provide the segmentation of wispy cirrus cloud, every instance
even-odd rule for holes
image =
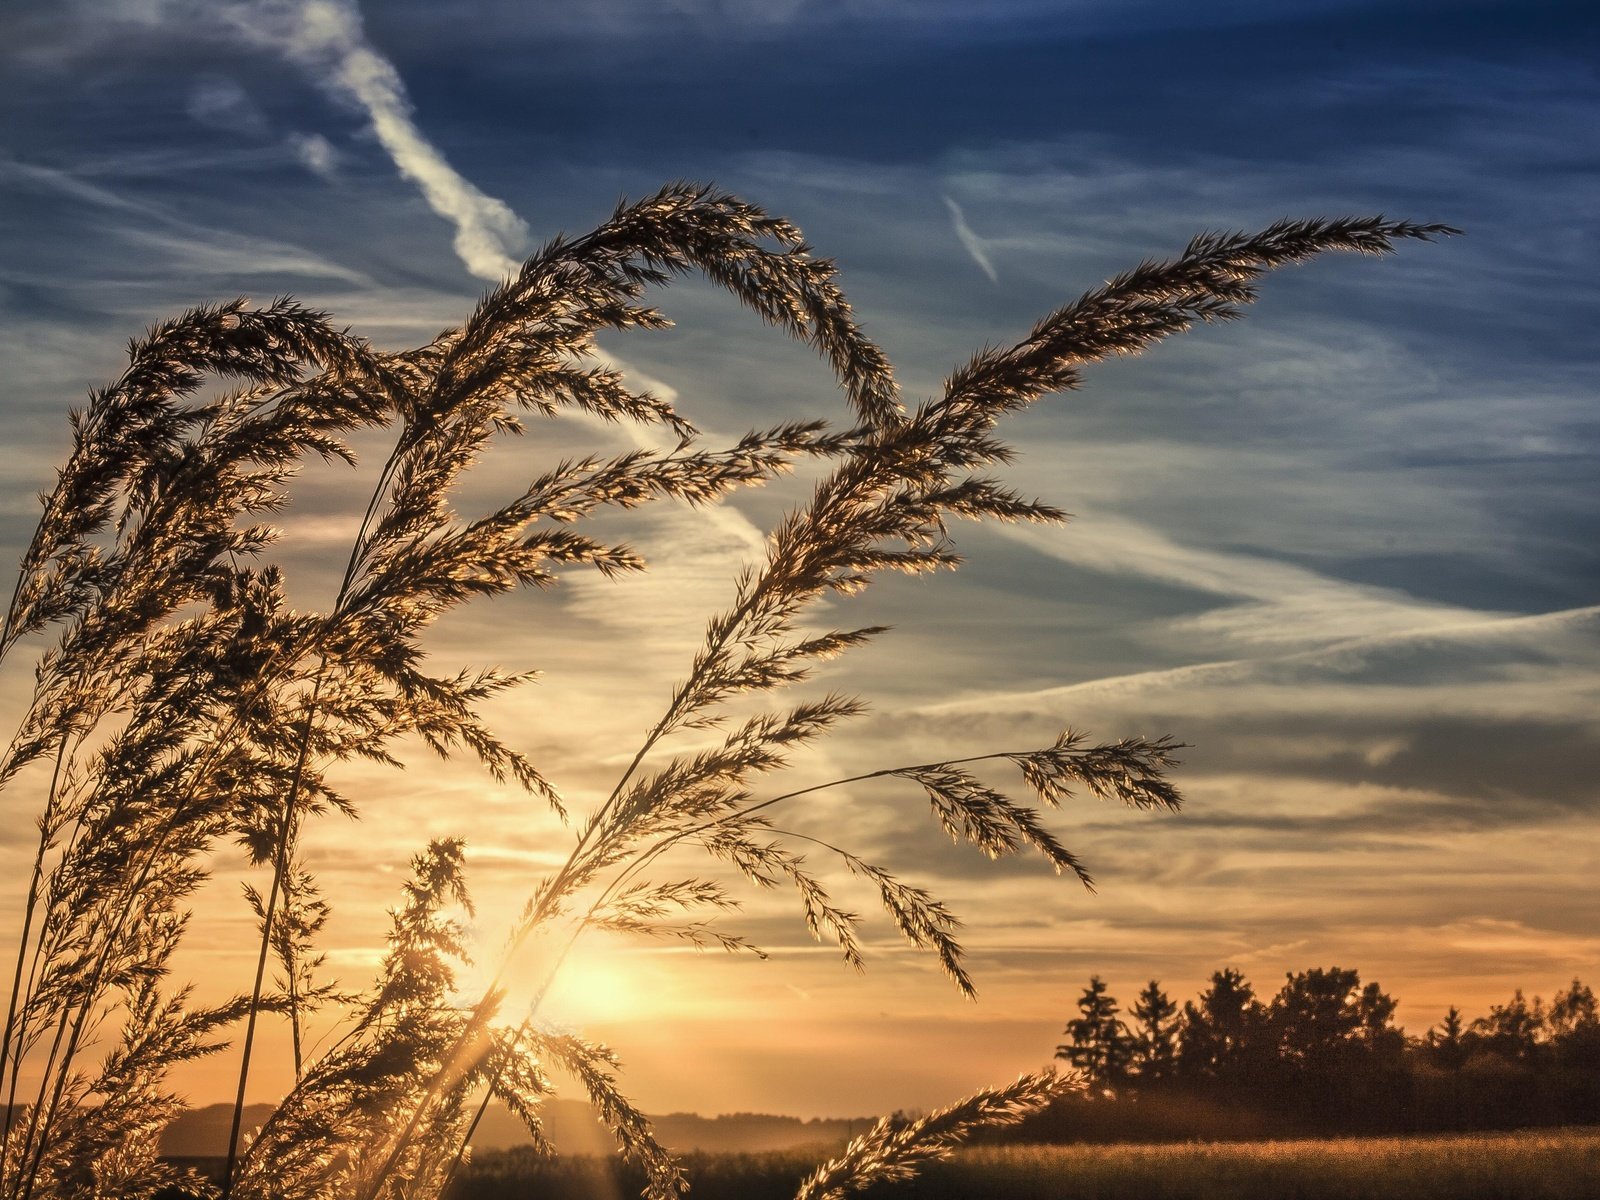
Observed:
[[[455,226],[454,249],[464,266],[477,277],[496,282],[514,271],[530,237],[526,223],[504,202],[483,192],[464,177],[418,127],[403,80],[392,63],[368,42],[358,6],[350,0],[260,0],[233,4],[221,10],[238,30],[257,42],[270,45],[298,63],[318,85],[344,101],[356,104],[367,116],[375,135],[402,175],[416,185],[430,208]]]
[[[1049,688],[987,691],[917,709],[920,714],[962,720],[980,713],[1002,721],[1010,714],[1080,711],[1088,701],[1103,709],[1191,710],[1207,717],[1295,713],[1307,717],[1363,717],[1398,719],[1420,714],[1559,720],[1591,710],[1600,697],[1594,669],[1600,665],[1600,605],[1530,616],[1481,616],[1459,623],[1335,640],[1315,648],[1268,655],[1215,660],[1099,678]],[[1431,660],[1431,675],[1416,674],[1415,659],[1419,652]],[[1545,660],[1537,670],[1529,670],[1529,661]]]
[[[203,125],[226,132],[257,136],[265,134],[269,125],[266,116],[244,88],[237,81],[221,76],[207,76],[191,89],[187,105],[188,116]]]
[[[331,179],[337,174],[339,155],[329,140],[321,134],[296,132],[289,135],[288,144],[298,160],[312,173],[326,179]]]
[[[988,254],[983,240],[971,228],[960,205],[951,197],[945,196],[944,201],[949,210],[954,231],[963,248],[991,281],[998,284],[999,280],[998,274]]]
[[[340,282],[366,291],[377,287],[372,277],[291,243],[197,222],[159,201],[138,198],[74,171],[0,158],[0,180],[20,192],[43,194],[119,218],[111,227],[116,241],[141,255],[154,257],[176,276],[188,278],[224,278],[228,280],[272,275]],[[103,278],[84,279],[82,287],[98,290],[107,286]],[[0,277],[20,282],[31,278],[15,268]],[[71,286],[73,280],[54,280],[55,286]]]
[[[1265,555],[1187,545],[1142,523],[1104,512],[1083,512],[1070,528],[1000,527],[998,533],[1052,558],[1106,574],[1125,575],[1208,594],[1228,602],[1162,622],[1162,632],[1192,644],[1223,645],[1247,654],[1263,648],[1305,648],[1350,639],[1460,628],[1496,618],[1503,614],[1419,599],[1397,589],[1355,583]]]

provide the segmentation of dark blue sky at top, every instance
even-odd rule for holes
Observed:
[[[1459,103],[1480,93],[1488,70],[1592,71],[1600,18],[1592,4],[1397,3],[1313,9],[1299,5],[1235,5],[1233,22],[1215,7],[1132,5],[1106,13],[1049,12],[1002,21],[848,19],[742,23],[669,14],[606,23],[603,32],[550,23],[516,5],[371,5],[364,14],[372,40],[396,62],[428,127],[440,134],[508,133],[521,153],[569,150],[580,141],[602,156],[622,154],[691,167],[704,152],[750,146],[852,156],[880,162],[926,159],[954,145],[1099,133],[1154,156],[1221,154],[1303,161],[1347,142],[1425,143],[1471,112]],[[189,86],[197,47],[163,28],[100,43],[71,82],[80,99],[113,94],[133,113],[158,111]],[[79,137],[139,132],[112,128],[94,103],[62,105],[63,96],[23,70],[6,89],[12,138],[24,146],[67,127]],[[284,70],[258,53],[214,42],[206,48],[209,65],[261,78]],[[1395,73],[1395,92],[1371,88],[1334,95],[1340,81],[1381,69]],[[20,20],[22,45],[51,40],[57,18],[36,13]],[[269,110],[321,102],[281,85],[263,102]]]
[[[970,6],[997,16],[851,16],[803,8],[789,21],[742,20],[651,5],[596,4],[592,21],[507,3],[369,5],[363,13],[372,41],[396,63],[429,130],[510,134],[523,152],[592,145],[597,156],[626,154],[690,164],[710,147],[722,151],[744,144],[889,162],[926,159],[953,145],[1098,133],[1156,156],[1223,154],[1299,161],[1349,142],[1425,143],[1470,111],[1459,104],[1493,85],[1484,73],[1508,68],[1593,75],[1600,13],[1589,3],[1396,3],[1377,4],[1071,5]],[[3,92],[11,115],[7,140],[24,146],[67,128],[79,137],[139,135],[108,123],[93,98],[117,96],[127,117],[161,111],[204,65],[280,83],[261,102],[279,115],[321,102],[282,83],[283,65],[196,28],[115,24],[115,10],[22,3],[5,20],[24,53]],[[59,45],[68,26],[82,31],[87,49],[70,81],[29,71],[28,50]],[[1336,95],[1340,81],[1391,71],[1396,90],[1369,88]],[[69,84],[77,105],[48,83]]]
[[[1303,160],[1327,145],[1371,137],[1400,144],[1437,135],[1439,123],[1459,118],[1450,96],[1417,96],[1404,106],[1371,91],[1330,103],[1325,91],[1352,71],[1378,67],[1451,77],[1467,92],[1475,91],[1485,66],[1515,64],[1536,70],[1556,62],[1583,62],[1600,24],[1592,5],[1493,6],[1397,3],[1298,17],[1292,4],[1218,23],[1212,6],[1184,5],[1167,20],[1105,19],[1087,32],[1070,12],[1017,21],[1016,25],[819,21],[730,35],[686,18],[604,46],[571,36],[512,38],[497,49],[462,45],[462,60],[438,64],[436,33],[450,40],[441,17],[409,24],[402,5],[376,11],[369,20],[375,37],[390,47],[429,119],[472,127],[486,119],[550,144],[591,137],[601,152],[690,157],[716,141],[892,161],[925,159],[954,144],[1053,138],[1067,132],[1110,136],[1152,155],[1224,154]]]

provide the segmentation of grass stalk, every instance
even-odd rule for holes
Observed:
[[[67,749],[67,740],[63,738],[58,748],[41,824],[40,840],[31,869],[24,909],[24,918],[17,945],[17,960],[9,993],[3,1037],[0,1041],[0,1080],[6,1080],[7,1094],[6,1109],[0,1133],[0,1146],[8,1145],[13,1119],[16,1093],[24,1055],[25,1031],[19,1010],[22,993],[24,961],[27,957],[48,847],[56,797]]]
[[[1012,455],[992,434],[1000,418],[1080,382],[1080,366],[1240,312],[1265,271],[1333,249],[1375,252],[1446,229],[1373,219],[1280,223],[1257,235],[1203,235],[1170,263],[1147,263],[1049,315],[1010,350],[984,350],[950,375],[942,395],[907,414],[882,353],[859,333],[827,262],[813,257],[793,227],[713,189],[674,184],[572,243],[557,239],[484,300],[464,325],[415,351],[381,360],[292,303],[197,310],[152,332],[121,381],[96,397],[25,558],[0,634],[0,655],[26,630],[65,624],[2,771],[55,752],[0,1051],[8,1091],[6,1189],[12,1200],[61,1200],[104,1135],[134,1146],[172,1102],[159,1083],[172,1065],[216,1048],[209,1031],[244,1021],[222,1196],[399,1200],[448,1186],[492,1096],[509,1097],[536,1132],[545,1058],[582,1083],[647,1174],[652,1198],[677,1195],[678,1171],[617,1085],[610,1051],[534,1026],[548,990],[584,932],[609,928],[754,949],[697,917],[675,925],[662,914],[736,906],[716,876],[652,884],[650,871],[670,849],[694,842],[760,887],[793,882],[812,935],[831,934],[847,962],[861,964],[858,917],[834,904],[793,844],[817,844],[878,894],[903,938],[936,955],[962,992],[972,994],[953,915],[935,897],[861,858],[847,844],[773,826],[766,811],[832,788],[895,777],[923,790],[945,832],[994,856],[1030,847],[1088,886],[1088,874],[1038,817],[966,770],[1006,759],[1049,809],[1076,787],[1144,809],[1177,807],[1167,739],[1086,748],[1066,734],[1052,747],[885,768],[786,791],[752,782],[789,766],[788,753],[863,711],[854,699],[835,695],[741,716],[731,701],[801,683],[818,663],[883,633],[878,627],[809,633],[802,618],[824,596],[857,594],[883,571],[923,572],[957,565],[948,519],[1058,521],[1063,514],[978,473]],[[450,904],[467,905],[459,840],[438,841],[416,859],[375,992],[340,1039],[305,1063],[301,1019],[331,989],[311,983],[318,891],[296,854],[307,815],[344,802],[324,771],[356,755],[393,763],[393,740],[412,732],[447,758],[464,752],[560,809],[560,795],[479,719],[479,704],[515,679],[494,671],[437,678],[423,670],[422,633],[439,614],[472,598],[552,583],[563,565],[620,573],[643,565],[634,555],[571,528],[595,509],[672,496],[698,505],[779,473],[804,453],[834,460],[812,494],[774,529],[765,559],[739,576],[730,607],[714,617],[689,669],[558,867],[529,894],[483,991],[463,1004],[450,989],[465,944]],[[665,326],[642,292],[694,269],[825,356],[851,402],[859,427],[836,435],[811,422],[750,435],[729,451],[688,452],[692,428],[660,400],[627,392],[616,372],[586,365],[596,332]],[[270,532],[240,523],[283,502],[292,467],[310,454],[353,460],[340,434],[398,416],[402,426],[371,493],[328,613],[297,615],[284,604],[277,569],[240,567],[272,542]],[[264,898],[250,890],[261,933],[250,995],[208,1011],[157,988],[215,845],[239,836],[272,871]],[[673,428],[680,450],[561,464],[504,507],[469,523],[449,507],[455,484],[497,432],[522,430],[518,412],[568,408]],[[832,1200],[874,1178],[899,1179],[982,1124],[1008,1120],[1055,1093],[1044,1077],[974,1096],[905,1130],[876,1128],[808,1183],[808,1197]],[[283,961],[296,1084],[245,1150],[243,1114],[274,947]],[[496,1025],[512,963],[533,936],[571,921],[520,1022]],[[95,1079],[77,1069],[123,992],[122,1036]],[[47,1042],[37,1097],[20,1135],[12,1113],[25,1057]],[[180,404],[212,372],[255,385],[192,408]],[[722,727],[708,748],[662,753],[674,732]]]
[[[328,664],[326,653],[320,657],[297,739],[296,760],[282,806],[279,835],[274,849],[272,878],[269,885],[241,1055],[240,1068],[232,1114],[221,1192],[222,1200],[228,1200],[232,1192],[257,1020],[259,1015],[276,906],[293,850],[293,831],[297,816],[295,811],[309,755],[312,730]],[[369,529],[382,498],[387,492],[400,458],[410,442],[404,432],[381,472],[371,495],[350,552],[332,609],[336,623],[353,582],[366,547]],[[300,1076],[298,1014],[290,1011],[295,1027],[295,1075]]]

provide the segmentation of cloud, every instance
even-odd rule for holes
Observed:
[[[455,225],[454,250],[465,267],[478,277],[495,283],[516,270],[529,241],[528,227],[503,201],[482,192],[461,175],[418,128],[402,78],[393,65],[368,42],[356,0],[221,0],[217,3],[198,3],[194,0],[145,0],[117,14],[119,21],[158,27],[178,23],[213,31],[219,23],[255,44],[273,49],[300,65],[320,88],[365,113],[379,142],[402,175],[416,185],[431,210]],[[202,81],[192,92],[187,108],[191,118],[210,127],[253,136],[267,133],[268,120],[236,81],[213,76]],[[317,134],[295,134],[289,147],[309,170],[327,177],[337,161],[330,144]],[[85,47],[97,40],[85,34]]]
[[[225,132],[251,137],[260,137],[268,133],[269,123],[266,116],[241,85],[229,78],[213,76],[204,79],[191,90],[186,109],[189,116],[202,125]]]
[[[416,184],[430,208],[455,226],[454,249],[464,266],[475,276],[494,282],[515,271],[529,237],[527,226],[502,200],[484,194],[459,173],[417,127],[403,81],[394,66],[371,46],[366,37],[358,7],[350,0],[269,0],[265,3],[233,6],[225,11],[238,29],[255,40],[273,46],[301,65],[321,87],[365,111],[376,137],[403,176]]]
[[[241,278],[258,280],[275,275],[338,281],[358,286],[373,285],[371,278],[292,246],[251,237],[226,238],[217,230],[214,237],[194,238],[186,231],[166,232],[132,229],[123,231],[123,238],[137,250],[154,254],[191,279],[222,280],[224,288],[233,288]]]
[[[432,209],[456,224],[455,252],[474,275],[496,282],[519,269],[513,254],[525,248],[529,236],[527,224],[504,202],[483,193],[454,169],[418,128],[399,72],[368,43],[358,7],[352,0],[290,0],[234,11],[243,28],[255,36],[268,38],[311,72],[320,84],[359,103],[371,119],[375,133],[403,175],[417,184]],[[716,506],[699,515],[694,526],[711,528],[740,555],[761,549],[763,533],[729,506]],[[333,148],[322,138],[312,134],[295,144],[301,159],[320,175],[333,168]],[[601,361],[628,374],[631,382],[670,402],[677,395],[670,386],[611,356],[599,356]],[[663,449],[657,434],[631,425],[625,433],[641,449]],[[680,553],[694,560],[700,547],[687,534],[674,542],[669,560],[681,566]],[[670,585],[657,595],[663,600],[676,595],[678,604],[667,604],[664,612],[679,612],[686,598]],[[726,550],[712,559],[727,574],[737,563]],[[659,625],[661,616],[645,617],[646,625]],[[697,592],[689,592],[688,603],[702,599]]]
[[[337,173],[338,153],[328,140],[318,133],[291,133],[288,140],[290,148],[298,160],[313,174],[330,180]]]
[[[373,277],[341,265],[294,244],[191,221],[163,203],[135,198],[66,170],[27,164],[0,157],[0,183],[8,183],[18,191],[46,192],[61,200],[82,204],[126,219],[111,228],[116,240],[143,262],[160,261],[167,278],[197,279],[225,278],[231,288],[241,279],[259,280],[272,275],[339,281],[367,291],[378,287]],[[78,286],[97,293],[104,292],[111,281],[99,276],[78,282],[51,277],[47,282],[58,288]],[[0,278],[33,284],[46,282],[16,268]],[[142,286],[150,277],[143,269],[138,279]]]
[[[747,560],[752,546],[742,531],[706,521],[701,511],[675,505],[657,505],[630,515],[631,539],[651,562],[643,575],[613,581],[594,572],[574,572],[564,576],[563,589],[566,610],[612,633],[633,635],[628,640],[645,659],[662,655],[679,664],[686,664],[699,641],[701,629],[720,599],[727,603],[730,582],[739,564]]]
[[[924,707],[916,711],[961,723],[979,716],[1002,718],[1008,714],[1066,712],[1091,700],[1106,707],[1183,708],[1214,717],[1282,712],[1331,716],[1401,716],[1415,713],[1425,700],[1433,712],[1449,711],[1462,716],[1523,716],[1559,719],[1595,702],[1596,627],[1600,627],[1600,605],[1524,617],[1485,617],[1452,627],[1436,627],[1346,639],[1317,649],[1246,659],[1220,660],[1099,678],[1057,687],[976,694]],[[1561,664],[1561,655],[1571,655],[1571,666],[1534,667],[1541,656]],[[1418,652],[1430,659],[1431,673],[1415,660]]]
[[[1396,589],[1352,583],[1299,565],[1240,551],[1220,551],[1185,545],[1139,522],[1099,512],[1083,514],[1068,528],[999,526],[1000,535],[1029,546],[1053,558],[1103,573],[1139,576],[1154,582],[1243,601],[1167,621],[1168,634],[1191,645],[1196,637],[1239,647],[1325,644],[1342,639],[1455,628],[1504,615],[1420,600]]]
[[[973,259],[993,283],[999,284],[998,274],[985,249],[983,242],[967,223],[963,211],[957,202],[949,196],[945,196],[944,200],[950,212],[953,228],[959,241]]]

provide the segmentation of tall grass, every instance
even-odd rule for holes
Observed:
[[[1243,1143],[1192,1143],[1158,1146],[979,1147],[929,1171],[914,1189],[920,1200],[974,1200],[985,1195],[1017,1200],[1044,1200],[1062,1195],[1064,1181],[1070,1181],[1071,1194],[1087,1200],[1195,1200],[1222,1195],[1309,1200],[1486,1200],[1581,1200],[1592,1195],[1600,1166],[1600,1135],[1591,1129],[1413,1138],[1361,1138]]]
[[[835,901],[812,862],[821,853],[876,894],[899,931],[970,994],[956,915],[935,897],[853,852],[785,829],[781,809],[842,781],[770,786],[791,752],[861,712],[855,698],[831,694],[778,704],[768,698],[883,630],[809,625],[819,599],[856,595],[884,571],[923,572],[958,566],[949,519],[1059,522],[1061,512],[984,474],[1011,458],[997,425],[1045,394],[1078,387],[1083,365],[1240,312],[1265,271],[1335,249],[1377,253],[1448,229],[1372,218],[1281,222],[1258,234],[1202,235],[1170,262],[1147,262],[1047,316],[1015,347],[982,351],[953,372],[939,396],[906,410],[884,355],[858,328],[828,261],[814,256],[793,226],[712,188],[676,184],[618,211],[587,237],[554,240],[479,304],[463,325],[412,351],[381,352],[292,301],[198,307],[131,344],[127,371],[73,417],[73,449],[44,500],[0,633],[0,656],[45,637],[19,730],[0,762],[0,788],[27,792],[40,817],[0,1055],[6,1105],[0,1191],[8,1199],[147,1194],[180,1180],[155,1149],[179,1103],[166,1081],[175,1064],[219,1051],[240,1025],[239,1113],[261,1020],[289,1024],[296,1083],[248,1141],[236,1124],[221,1193],[236,1197],[422,1197],[446,1187],[483,1105],[498,1097],[540,1138],[549,1069],[572,1078],[603,1114],[652,1197],[678,1194],[683,1175],[618,1085],[610,1051],[539,1023],[538,998],[509,1007],[506,964],[535,932],[617,931],[749,948],[706,918],[737,902],[714,880],[657,873],[669,849],[698,849],[763,887],[793,886],[807,928],[859,965],[858,917]],[[745,569],[662,712],[601,804],[572,817],[543,769],[487,727],[481,705],[520,680],[495,669],[442,675],[431,668],[423,637],[440,615],[477,597],[554,584],[565,569],[627,575],[644,563],[589,531],[598,512],[668,499],[700,507],[784,473],[801,458],[823,463],[822,481],[770,534],[764,558]],[[437,841],[416,856],[376,982],[362,997],[340,997],[318,974],[317,940],[329,910],[300,844],[307,822],[355,806],[337,787],[338,765],[359,759],[395,766],[399,739],[416,737],[447,759],[470,758],[572,822],[566,860],[531,890],[489,984],[474,996],[457,989],[467,895],[460,842]],[[596,359],[596,334],[666,326],[644,293],[696,271],[823,357],[846,396],[849,422],[795,421],[707,449],[687,419]],[[1169,738],[1094,743],[1068,730],[1055,743],[878,770],[926,793],[942,829],[994,857],[1028,848],[1087,885],[1090,875],[1039,816],[1079,790],[1144,809],[1177,807]],[[272,524],[299,466],[312,456],[356,465],[351,441],[382,428],[391,438],[335,594],[322,612],[287,605]],[[264,872],[248,898],[261,928],[257,966],[246,993],[205,1005],[167,976],[216,852],[239,842]],[[1046,1074],[973,1096],[909,1128],[878,1126],[801,1187],[814,1200],[906,1175],[981,1124],[1017,1120],[1069,1086]],[[485,513],[458,513],[459,483],[493,441],[574,411],[657,430],[664,448],[549,463],[526,488]],[[338,1040],[308,1057],[300,1031],[310,1014],[332,1004],[344,1012]],[[980,762],[1014,767],[1038,803],[1016,801],[968,769]],[[711,749],[672,749],[687,730]]]
[[[1250,1200],[1590,1200],[1600,1173],[1600,1132],[1591,1128],[1493,1134],[1255,1142],[1199,1142],[1147,1145],[986,1146],[965,1150],[929,1168],[914,1182],[883,1187],[871,1193],[882,1200],[1054,1200],[1209,1200],[1220,1196]],[[531,1161],[516,1151],[488,1154],[457,1184],[451,1200],[487,1200],[534,1195],[557,1200],[582,1200],[626,1193],[635,1181],[613,1161],[585,1155],[559,1161]],[[784,1200],[811,1168],[817,1154],[796,1150],[758,1154],[687,1155],[686,1164],[695,1195],[706,1200]]]

